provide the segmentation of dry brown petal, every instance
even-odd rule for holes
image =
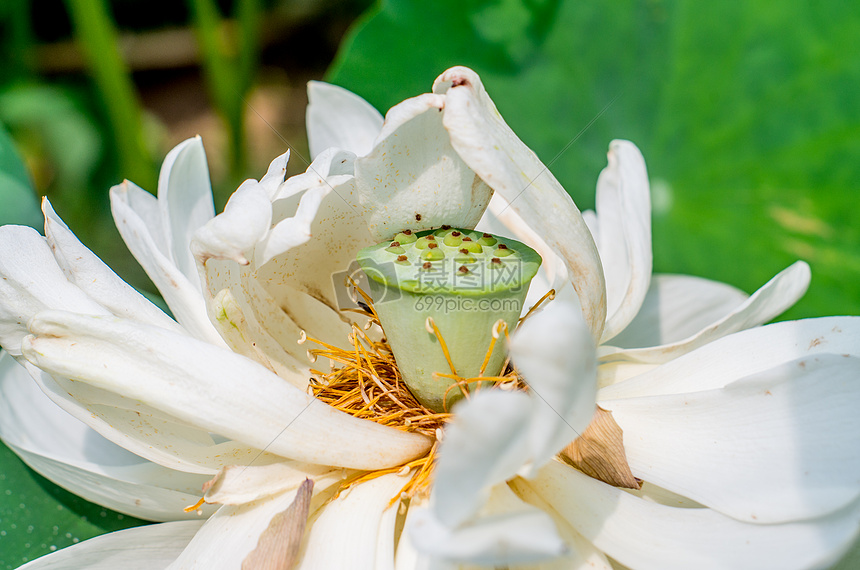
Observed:
[[[242,564],[242,570],[291,570],[296,563],[309,512],[313,486],[313,480],[306,479],[299,487],[295,498],[288,508],[274,516],[266,530],[261,534],[256,547],[244,560]]]
[[[611,412],[603,409],[598,406],[591,422],[582,435],[563,449],[561,455],[567,462],[591,477],[607,483],[613,486],[634,489],[641,489],[641,481],[634,477],[627,461],[623,443],[623,431],[613,418]]]

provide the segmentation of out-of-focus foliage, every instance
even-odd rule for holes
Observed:
[[[593,207],[593,188],[610,139],[627,138],[637,142],[646,157],[655,193],[654,232],[655,267],[658,271],[691,273],[732,283],[750,292],[798,257],[810,262],[814,271],[810,292],[786,317],[860,313],[860,112],[859,12],[844,2],[702,3],[666,0],[624,0],[613,2],[530,0],[446,0],[430,3],[413,0],[385,0],[365,16],[352,30],[327,78],[358,93],[383,111],[404,98],[428,91],[435,76],[451,65],[467,65],[478,71],[504,117],[525,142],[544,160],[581,207]]]
[[[41,213],[36,202],[28,172],[21,161],[13,142],[6,131],[0,127],[0,205],[0,225],[13,223],[39,227],[41,220]]]

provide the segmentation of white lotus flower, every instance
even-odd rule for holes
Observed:
[[[434,83],[434,93],[407,100],[382,117],[361,99],[335,86],[311,83],[308,128],[314,162],[306,173],[283,181],[287,156],[277,158],[261,180],[243,183],[220,216],[214,216],[205,158],[199,138],[180,144],[164,161],[157,199],[127,181],[110,192],[117,227],[177,317],[172,321],[124,283],[80,243],[45,202],[46,238],[24,227],[0,227],[0,343],[9,354],[0,357],[0,437],[36,471],[90,500],[135,516],[169,522],[101,536],[32,562],[27,568],[121,567],[126,568],[240,568],[274,530],[298,541],[282,524],[311,513],[295,559],[297,568],[416,568],[529,563],[534,568],[610,567],[609,557],[632,568],[743,567],[814,567],[834,561],[855,538],[860,514],[858,318],[838,317],[759,326],[795,302],[809,284],[808,266],[795,263],[750,297],[728,286],[692,277],[651,276],[650,206],[644,162],[634,145],[616,140],[598,185],[597,213],[583,217],[553,176],[506,126],[473,71],[453,67]],[[558,298],[515,333],[509,349],[530,391],[484,390],[460,405],[443,438],[432,492],[397,501],[411,469],[398,467],[429,452],[432,438],[352,417],[309,396],[304,334],[341,345],[352,329],[338,310],[330,276],[349,265],[357,250],[403,229],[479,223],[479,228],[512,233],[542,252],[544,265],[535,294],[555,286]],[[624,449],[633,474],[646,482],[640,491],[620,490],[555,460],[556,454],[590,424],[596,400],[624,430]],[[206,488],[205,523],[183,510]],[[343,483],[360,481],[332,499]]]

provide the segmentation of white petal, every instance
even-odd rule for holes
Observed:
[[[394,531],[391,516],[396,514],[400,503],[399,498],[400,490],[409,482],[408,478],[392,474],[379,477],[353,487],[328,503],[310,522],[308,533],[297,570],[324,570],[340,568],[355,570],[375,570],[380,567],[380,562],[393,563],[393,549]],[[378,551],[379,542],[388,543],[392,551]],[[338,547],[332,548],[332,540],[336,537]],[[381,536],[381,532],[390,533],[390,537]],[[392,499],[398,499],[392,504]]]
[[[606,294],[603,270],[596,246],[580,213],[567,193],[534,153],[524,145],[502,119],[475,73],[467,68],[455,67],[442,74],[434,83],[434,93],[445,93],[444,125],[451,137],[451,143],[463,161],[495,191],[501,194],[514,210],[567,264],[569,274],[581,302],[583,314],[596,341],[601,337],[606,318]]]
[[[523,392],[481,391],[469,400],[455,406],[453,419],[446,427],[434,475],[434,515],[442,525],[451,528],[458,526],[474,515],[488,498],[491,487],[512,478],[529,457],[529,425],[532,407],[530,400]]]
[[[0,354],[0,438],[33,469],[53,482],[90,501],[133,516],[150,520],[174,520],[197,517],[196,513],[184,513],[183,508],[198,501],[201,487],[208,477],[190,475],[165,468],[149,462],[110,442],[58,407],[41,392],[28,373],[7,354]]]
[[[223,468],[206,490],[205,499],[209,503],[237,505],[251,502],[289,490],[296,490],[307,477],[317,482],[325,478],[338,481],[346,478],[348,472],[340,469],[333,470],[329,467],[288,461],[284,461],[266,465],[254,466],[233,465]]]
[[[223,342],[209,321],[199,283],[191,280],[176,266],[167,253],[162,250],[158,238],[160,229],[151,225],[152,211],[157,204],[155,198],[149,193],[127,181],[112,188],[110,192],[112,213],[118,229],[128,248],[159,290],[179,323],[194,336],[223,347]]]
[[[246,256],[250,255],[256,243],[268,233],[272,218],[272,207],[267,191],[263,185],[254,180],[246,180],[231,196],[223,212],[210,220],[195,233],[190,247],[197,258],[205,261],[209,257],[224,259],[231,259],[241,264],[249,263]]]
[[[190,245],[193,234],[202,226],[215,216],[215,212],[206,158],[201,138],[198,136],[182,142],[170,151],[163,162],[158,181],[158,200],[163,226],[169,248],[169,257],[188,280],[195,283],[199,282],[196,264],[190,250]]]
[[[745,302],[749,296],[741,290],[726,284],[693,276],[657,274],[652,276],[650,286],[639,313],[621,333],[612,339],[613,346],[625,348],[635,348],[671,344],[694,335],[706,327],[721,320]]]
[[[201,526],[202,521],[181,521],[138,527],[102,535],[37,559],[21,567],[21,570],[79,570],[83,568],[90,570],[156,570],[165,569],[173,562]]]
[[[308,365],[298,361],[296,357],[287,352],[279,341],[263,328],[257,319],[252,308],[247,302],[243,303],[235,297],[231,289],[224,289],[214,295],[209,305],[213,323],[229,347],[235,352],[262,364],[296,387],[303,390],[307,388],[310,373]]]
[[[29,372],[40,388],[50,399],[64,410],[112,442],[143,458],[169,468],[185,472],[213,475],[225,465],[254,463],[263,464],[282,459],[250,446],[229,440],[215,444],[209,432],[189,425],[176,418],[143,403],[87,384],[49,375],[27,362]]]
[[[720,388],[736,380],[803,357],[820,353],[860,355],[860,317],[826,317],[776,323],[744,331],[719,339],[677,359],[627,380],[602,389],[598,393],[598,401],[622,398],[694,392]]]
[[[494,486],[485,506],[478,517],[456,528],[452,528],[439,521],[430,509],[418,509],[412,514],[409,527],[404,529],[413,545],[426,556],[437,557],[445,561],[503,567],[514,564],[525,564],[558,557],[566,553],[566,547],[549,515],[541,510],[520,500],[505,483]]]
[[[803,522],[774,525],[742,523],[709,509],[673,508],[644,500],[595,480],[565,465],[553,462],[544,467],[537,479],[526,483],[552,506],[579,532],[614,559],[628,567],[646,570],[653,569],[720,568],[745,569],[774,568],[784,569],[824,567],[838,559],[858,532],[857,519],[860,514],[860,502],[826,518]]]
[[[259,182],[266,191],[270,198],[274,197],[278,189],[286,180],[287,165],[290,157],[289,148],[285,153],[275,158],[270,164],[265,175],[261,178]]]
[[[297,487],[279,494],[240,505],[225,505],[209,518],[187,547],[171,566],[171,570],[189,570],[198,569],[207,570],[215,568],[238,569],[249,553],[256,548],[260,535],[267,529],[272,518],[290,506],[296,495]],[[320,506],[320,501],[331,496],[322,492],[336,482],[333,477],[315,482],[313,491],[314,497],[311,504],[311,512]]]
[[[359,157],[369,153],[373,147],[373,142],[383,125],[383,117],[376,109],[360,97],[347,90],[332,84],[311,80],[308,84],[308,98],[309,102],[306,113],[306,123],[310,150],[312,159],[328,148],[335,147],[353,152]]]
[[[590,333],[577,308],[567,303],[555,302],[551,307],[530,318],[512,335],[509,350],[512,359],[528,385],[533,402],[532,420],[529,430],[532,470],[536,470],[584,431],[594,415],[596,391],[596,352]]]
[[[190,424],[284,457],[312,463],[367,469],[395,466],[426,453],[430,444],[428,438],[354,418],[332,408],[290,385],[260,365],[226,350],[160,329],[133,324],[116,319],[94,318],[59,312],[45,312],[34,318],[29,326],[36,337],[28,337],[24,349],[27,359],[44,370],[114,392],[143,403]]]
[[[566,284],[570,288],[567,270],[565,263],[546,243],[535,231],[528,226],[500,194],[494,192],[487,209],[475,229],[479,231],[490,233],[519,240],[536,250],[541,255],[542,262],[537,275],[532,281],[524,307],[524,312],[533,305],[547,292],[551,289],[561,290]]]
[[[658,363],[666,362],[683,354],[728,334],[763,324],[779,315],[793,305],[807,290],[810,279],[810,268],[804,261],[798,261],[778,274],[729,314],[686,339],[669,344],[651,348],[631,349],[620,349],[608,346],[601,348],[600,357],[606,360],[628,360],[641,362]]]
[[[54,258],[46,241],[37,231],[28,227],[8,225],[0,227],[0,345],[15,356],[20,356],[21,339],[27,334],[27,322],[38,312],[48,308],[55,308],[83,313],[109,315],[108,311],[67,280]]]
[[[118,316],[180,332],[181,328],[159,308],[126,283],[92,252],[82,244],[54,211],[46,197],[41,205],[45,216],[45,233],[47,241],[58,264],[69,281],[79,287],[89,296]]]
[[[599,233],[597,243],[605,274],[607,293],[607,322],[601,342],[605,342],[614,337],[626,327],[638,312],[647,292],[652,270],[650,189],[644,159],[636,146],[628,141],[616,140],[611,142],[608,157],[609,165],[601,172],[597,185],[596,205]]]
[[[775,523],[820,517],[840,509],[860,498],[860,413],[860,358],[823,354],[804,358],[739,380],[720,389],[694,393],[608,401],[601,401],[624,431],[624,445],[631,468],[636,476],[740,520],[756,523]]]
[[[273,206],[275,229],[256,247],[251,266],[241,267],[232,262],[211,259],[206,262],[204,274],[210,312],[215,323],[223,319],[218,304],[226,298],[226,289],[243,321],[242,328],[249,335],[244,344],[255,347],[279,374],[286,369],[300,370],[307,367],[306,348],[296,344],[303,329],[310,336],[337,345],[345,345],[350,322],[339,310],[347,293],[342,283],[359,249],[374,243],[361,216],[350,174],[354,156],[342,151],[330,150],[321,154],[306,173],[290,178],[281,188]]]
[[[372,151],[367,155],[356,160],[356,186],[360,202],[367,212],[369,229],[376,242],[388,239],[403,229],[419,230],[447,225],[470,229],[478,223],[493,192],[463,161],[451,145],[449,134],[443,126],[442,111],[446,99],[438,95],[425,94],[405,101],[392,108],[387,115],[385,123]]]
[[[610,385],[624,381],[636,376],[655,369],[661,365],[657,364],[646,364],[633,362],[619,361],[598,364],[598,387],[601,389]]]

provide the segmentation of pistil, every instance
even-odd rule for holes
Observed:
[[[360,251],[356,259],[369,278],[371,297],[403,380],[421,404],[437,412],[447,411],[456,400],[481,387],[482,382],[461,382],[475,377],[492,379],[500,375],[506,360],[506,342],[497,340],[501,322],[507,330],[513,330],[522,311],[529,284],[541,264],[540,256],[529,247],[514,240],[458,228],[443,227],[442,229],[396,234],[395,245],[390,240]]]

